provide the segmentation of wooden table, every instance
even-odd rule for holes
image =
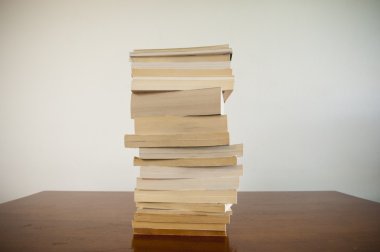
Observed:
[[[132,237],[130,224],[134,210],[133,193],[129,192],[57,192],[47,191],[9,202],[0,204],[0,251],[167,251],[354,251],[380,251],[380,204],[336,192],[240,192],[238,196],[238,205],[234,206],[227,238],[197,237],[166,237],[160,236]]]

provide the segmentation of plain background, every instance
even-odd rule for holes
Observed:
[[[130,76],[129,51],[139,48],[182,47],[229,43],[233,49],[233,70],[236,77],[236,88],[226,106],[232,143],[243,142],[245,147],[244,165],[245,173],[241,180],[241,190],[335,190],[380,202],[380,1],[107,1],[63,1],[0,1],[0,201],[3,202],[43,190],[133,190],[138,169],[132,166],[132,157],[137,154],[137,150],[125,150],[123,146],[123,134],[133,132],[133,122],[130,118]]]

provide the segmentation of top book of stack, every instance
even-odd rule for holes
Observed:
[[[209,88],[218,88],[222,89],[224,101],[226,101],[232,92],[234,87],[234,78],[230,64],[232,56],[232,49],[227,45],[218,45],[214,46],[168,49],[145,49],[141,50],[137,49],[130,53],[130,58],[132,65],[132,81],[131,88],[134,93],[157,91],[172,91],[189,90]]]

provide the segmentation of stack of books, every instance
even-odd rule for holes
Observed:
[[[130,54],[132,69],[132,77],[131,116],[134,120],[135,134],[125,134],[125,147],[130,148],[139,148],[139,157],[135,157],[133,162],[135,166],[140,166],[140,174],[137,180],[134,196],[137,209],[132,222],[134,234],[163,235],[226,236],[226,225],[230,223],[231,205],[237,203],[237,191],[239,184],[239,178],[243,173],[243,169],[237,158],[243,155],[243,144],[230,145],[227,123],[227,115],[224,115],[224,105],[233,91],[234,81],[231,67],[232,49],[227,45],[185,48],[133,50]]]

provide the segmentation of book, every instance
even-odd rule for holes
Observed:
[[[131,114],[132,118],[148,116],[171,115],[181,116],[198,115],[220,115],[224,113],[224,99],[220,88],[209,88],[205,89],[190,90],[166,92],[150,93],[133,93],[131,99]]]
[[[243,154],[243,144],[237,144],[235,145],[216,146],[206,147],[196,147],[174,148],[139,148],[139,157],[143,159],[165,159],[188,158],[204,158],[227,157],[234,156],[241,157]]]
[[[159,77],[155,76],[153,77],[137,77],[133,78],[131,85],[131,89],[133,93],[140,92],[165,91],[188,90],[200,89],[209,88],[220,88],[223,92],[225,102],[229,96],[232,92],[234,87],[234,79],[232,76],[222,77]]]
[[[221,133],[209,133],[187,134],[163,135],[125,135],[124,143],[126,148],[151,147],[175,147],[208,146],[229,145],[229,135],[227,132]]]
[[[135,49],[132,51],[136,53],[149,52],[186,52],[191,51],[189,52],[196,51],[206,51],[222,49],[230,49],[228,44],[220,44],[218,45],[201,46],[193,47],[188,47],[168,48],[159,48],[139,49]]]
[[[190,203],[216,203],[237,204],[237,194],[236,190],[200,190],[178,191],[165,191],[143,190],[135,190],[134,197],[135,202],[167,202]]]
[[[230,68],[220,69],[148,69],[136,68],[132,68],[131,73],[132,73],[132,77],[209,77],[231,77],[233,76],[232,71]]]
[[[229,166],[236,165],[237,163],[237,158],[234,156],[230,157],[212,158],[194,158],[172,159],[141,159],[137,157],[134,158],[134,165],[137,166],[181,166],[186,167],[209,166]]]
[[[160,135],[177,134],[200,133],[228,132],[227,117],[226,115],[213,115],[211,116],[163,116],[141,117],[135,118],[134,123],[135,133],[141,135]]]
[[[221,214],[210,213],[182,214],[171,214],[167,213],[157,214],[146,213],[136,212],[134,215],[134,220],[140,222],[159,222],[163,223],[167,222],[172,223],[205,223],[226,224],[230,224],[230,214],[225,213]]]
[[[225,54],[233,55],[232,54],[232,49],[227,45],[216,45],[214,46],[199,47],[177,48],[154,49],[137,49],[130,53],[130,57],[132,58],[136,57],[167,56],[179,56],[202,55]]]
[[[237,165],[235,166],[208,167],[178,167],[156,166],[144,166],[140,167],[140,177],[143,178],[158,179],[181,178],[203,178],[222,177],[226,177],[243,176],[243,169],[242,165]]]
[[[135,121],[135,133],[124,135],[124,145],[128,148],[140,148],[138,157],[134,157],[133,164],[139,166],[140,176],[136,180],[134,198],[136,209],[132,223],[134,235],[219,236],[226,236],[226,225],[230,223],[231,205],[237,203],[237,191],[240,177],[243,173],[243,166],[238,164],[237,158],[243,155],[243,148],[242,144],[230,145],[227,117],[224,113],[224,104],[234,90],[234,76],[231,68],[232,50],[228,44],[219,45],[181,48],[143,49],[133,50],[130,54],[132,83],[131,84],[131,116]],[[143,252],[148,247],[140,247]]]
[[[174,209],[159,209],[160,205],[161,204],[166,204],[164,203],[146,203],[147,204],[153,204],[149,207],[157,207],[155,208],[138,208],[136,209],[136,213],[157,214],[165,214],[186,215],[202,215],[206,214],[208,215],[213,214],[217,214],[232,215],[232,212],[230,208],[227,210],[222,211],[224,212],[208,211],[204,211],[203,209],[199,209],[200,211],[187,210],[177,209],[178,206],[174,205],[172,207],[176,208]],[[193,203],[187,203],[189,205],[201,205],[201,204]],[[204,205],[212,205],[210,204],[203,204]],[[228,204],[223,204],[227,206]],[[166,203],[167,204],[172,204],[170,203]]]
[[[166,222],[148,222],[132,220],[132,227],[135,228],[142,228],[163,229],[169,229],[190,230],[200,230],[219,231],[226,231],[226,224],[216,223],[180,223],[174,222],[170,223]]]
[[[238,189],[239,183],[239,176],[233,177],[225,177],[203,178],[195,178],[173,179],[151,179],[137,178],[136,189],[141,190],[225,190]]]
[[[192,212],[198,212],[221,213],[226,213],[231,211],[232,204],[216,203],[189,203],[169,202],[136,202],[137,211],[143,211],[141,212],[147,211],[151,213],[155,211],[160,211],[165,210],[170,211],[175,213],[179,211]]]
[[[134,235],[165,235],[186,236],[225,236],[227,235],[226,231],[221,231],[201,230],[189,230],[169,229],[160,229],[154,228],[156,229],[150,228],[133,228],[133,231]]]
[[[132,69],[230,69],[231,65],[230,61],[212,61],[208,62],[206,61],[196,62],[192,61],[194,62],[133,62],[131,63]],[[209,79],[209,76],[205,77]]]
[[[152,56],[134,57],[130,57],[130,61],[131,61],[133,65],[134,62],[149,63],[157,63],[161,62],[163,63],[167,62],[174,63],[179,62],[177,63],[188,62],[221,62],[230,61],[231,59],[231,54],[229,53],[224,53],[220,54],[214,54],[186,55],[178,55],[156,56]]]

